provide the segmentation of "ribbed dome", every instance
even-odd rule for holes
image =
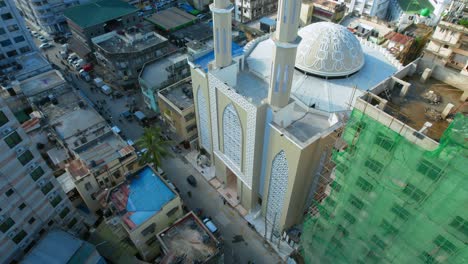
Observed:
[[[325,77],[337,77],[346,76],[355,73],[363,67],[364,63],[364,55],[360,44],[356,37],[346,28],[340,25],[328,22],[319,22],[307,26],[299,30],[298,34],[302,39],[298,47],[296,59],[296,68],[308,73]]]

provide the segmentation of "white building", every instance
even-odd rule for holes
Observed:
[[[32,40],[31,36],[26,27],[23,19],[16,8],[12,0],[5,0],[0,2],[0,49],[0,67],[15,61],[15,57],[21,54],[24,54],[36,50],[36,46]]]
[[[353,13],[357,15],[375,16],[381,18],[385,18],[387,13],[387,9],[391,0],[339,0],[338,3],[345,3],[347,8],[347,13]]]
[[[235,0],[234,19],[239,22],[244,23],[254,20],[258,19],[264,16],[269,15],[277,11],[277,4],[278,4],[276,0]]]
[[[67,23],[63,14],[64,10],[75,5],[79,4],[79,0],[56,0],[58,1],[36,0],[31,1],[29,0],[15,0],[16,4],[18,8],[21,12],[24,17],[28,22],[50,34],[68,31]]]

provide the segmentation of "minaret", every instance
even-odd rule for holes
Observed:
[[[214,0],[214,3],[210,5],[210,9],[213,15],[213,27],[214,43],[215,65],[216,68],[225,67],[231,64],[232,60],[232,53],[231,49],[232,41],[232,34],[231,23],[232,17],[231,13],[234,7],[228,0]]]
[[[282,108],[288,104],[291,90],[292,81],[297,49],[300,39],[297,34],[298,30],[301,0],[279,0],[277,20],[277,30],[271,37],[275,44],[274,48],[270,83],[269,88],[268,99],[271,106],[275,108]]]

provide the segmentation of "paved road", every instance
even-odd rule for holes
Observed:
[[[268,264],[282,263],[277,254],[267,245],[263,243],[263,238],[246,225],[246,221],[233,209],[229,206],[223,204],[222,200],[217,192],[190,164],[183,161],[179,158],[172,158],[174,159],[165,160],[162,167],[166,172],[168,177],[180,191],[182,197],[189,209],[202,208],[205,216],[211,217],[220,230],[221,235],[225,243],[225,264],[240,263],[245,264],[249,261],[253,261],[257,264],[263,263]],[[197,180],[197,187],[192,187],[187,183],[186,178],[190,174],[194,175]],[[190,191],[192,195],[188,197],[187,192]]]
[[[175,157],[164,161],[163,168],[167,173],[168,177],[180,191],[183,199],[189,209],[202,208],[205,216],[211,217],[219,229],[225,244],[225,263],[245,264],[251,261],[257,264],[271,264],[282,263],[279,257],[269,246],[269,245],[263,242],[263,238],[246,225],[246,221],[233,209],[227,205],[224,205],[219,195],[197,171],[189,164],[185,162],[179,157]],[[135,140],[141,136],[143,129],[134,121],[130,123],[126,121],[120,122],[118,121],[120,113],[128,108],[124,105],[131,99],[124,98],[111,100],[108,96],[90,89],[92,86],[79,78],[73,72],[72,83],[87,97],[94,103],[98,101],[106,100],[109,110],[102,115],[107,118],[109,114],[112,116],[112,122],[118,126],[129,139]],[[60,45],[54,47],[43,52],[48,55],[49,60],[63,69],[65,67],[55,55],[58,54]],[[187,184],[186,177],[190,174],[194,175],[199,185],[195,188]],[[141,97],[134,95],[138,105],[142,105]],[[188,197],[187,192],[192,192],[192,197]]]

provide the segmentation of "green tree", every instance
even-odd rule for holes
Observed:
[[[143,153],[140,159],[140,164],[153,163],[154,168],[160,167],[163,158],[174,157],[169,151],[170,145],[174,142],[166,140],[162,138],[162,132],[160,127],[151,127],[149,128],[145,128],[142,137],[137,140],[136,145],[141,149],[147,148],[147,152]]]

